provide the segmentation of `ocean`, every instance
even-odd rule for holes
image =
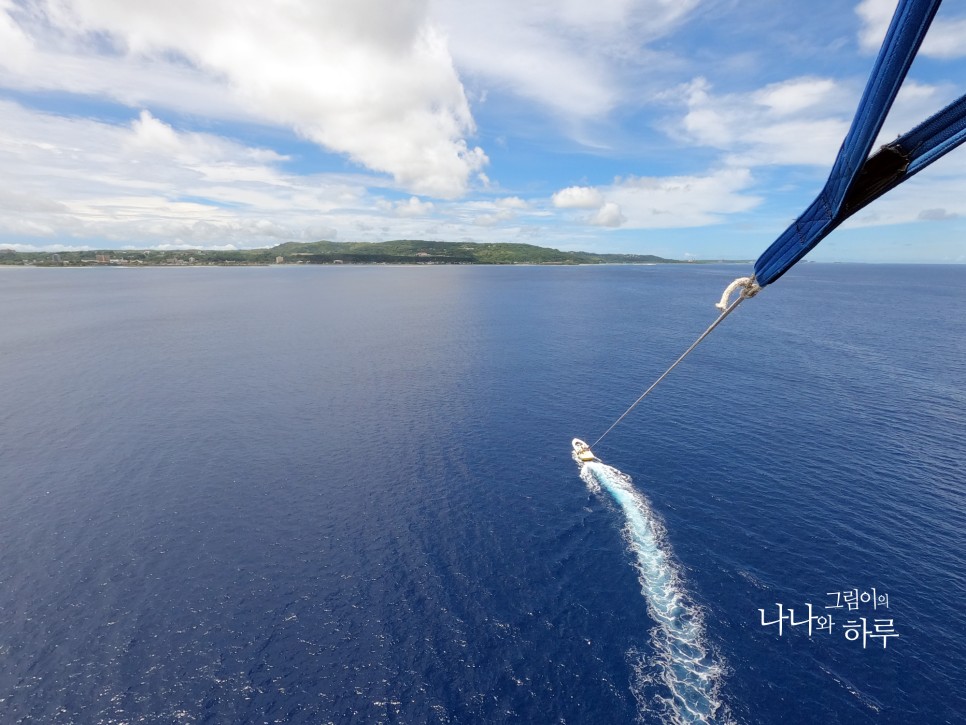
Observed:
[[[715,319],[714,303],[728,282],[751,271],[742,265],[577,266],[569,267],[387,266],[0,270],[0,723],[964,723],[966,709],[966,267],[803,264],[744,304],[594,449],[601,461],[580,470],[570,455],[573,436],[592,442]]]

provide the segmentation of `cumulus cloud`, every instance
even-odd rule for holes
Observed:
[[[17,98],[56,98],[66,116],[41,113],[0,100],[0,179],[0,239],[44,245],[55,238],[78,245],[99,237],[111,244],[247,247],[282,240],[344,237],[353,239],[418,238],[533,241],[558,246],[617,236],[606,231],[715,225],[760,203],[753,184],[778,175],[767,167],[794,164],[797,178],[824,175],[842,140],[861,91],[861,78],[796,77],[747,91],[759,69],[752,58],[724,58],[730,49],[711,43],[673,67],[647,45],[681,27],[700,0],[492,0],[480,4],[452,0],[286,0],[283,8],[253,0],[149,3],[120,0],[0,0],[0,85]],[[583,143],[606,124],[609,140],[640,151],[622,157],[639,170],[653,139],[648,136],[656,83],[675,85],[660,100],[676,109],[663,130],[685,145],[702,147],[695,156],[660,154],[647,174],[565,188],[537,158],[561,134]],[[929,185],[944,173],[961,190],[964,171],[945,160],[908,184],[932,193],[905,197],[906,208],[879,200],[856,223],[862,225],[966,215],[958,196]],[[950,99],[958,87],[906,82],[882,139],[906,130]],[[956,57],[965,28],[940,14],[926,46],[935,57]],[[501,142],[501,178],[487,179],[488,157],[475,140],[475,123],[469,99],[487,113],[487,135]],[[343,157],[321,161],[348,170],[338,174],[309,174],[289,131]],[[695,62],[720,62],[721,78],[741,76],[743,92],[715,89],[701,77],[682,87]],[[521,157],[512,153],[538,134],[546,136],[528,177],[506,172]],[[883,32],[895,2],[866,1],[862,30]],[[666,47],[691,48],[701,29],[687,29]],[[104,118],[126,118],[110,123],[80,117],[93,107]],[[536,133],[530,125],[536,104],[545,111]],[[251,141],[269,125],[269,142]],[[262,145],[291,150],[292,159]],[[513,116],[504,113],[512,95]],[[783,69],[769,67],[770,80]]]
[[[572,186],[561,190],[553,194],[552,198],[552,202],[555,207],[562,208],[589,209],[595,209],[599,207],[603,204],[603,197],[598,189],[591,187]]]
[[[207,134],[181,133],[145,111],[128,125],[73,119],[30,110],[9,101],[0,101],[0,116],[5,120],[0,140],[0,177],[16,180],[16,188],[0,191],[0,236],[29,243],[29,237],[59,237],[65,240],[100,237],[117,243],[156,244],[179,240],[183,243],[206,245],[232,243],[243,247],[293,239],[314,239],[319,230],[332,229],[324,220],[327,213],[338,213],[359,204],[367,193],[362,185],[347,178],[295,177],[280,171],[281,156],[270,150],[246,146]]]
[[[747,92],[716,94],[707,79],[696,78],[680,90],[688,109],[682,118],[666,124],[666,133],[682,142],[719,149],[724,163],[740,168],[764,166],[796,165],[828,168],[833,161],[848,130],[862,90],[860,86],[827,78],[797,77]],[[951,85],[933,85],[907,80],[902,86],[874,147],[890,142],[957,97],[959,90]]]
[[[796,165],[828,168],[833,161],[849,128],[862,91],[862,86],[845,81],[816,77],[796,77],[747,92],[717,94],[706,79],[699,77],[679,89],[672,102],[684,97],[687,109],[683,117],[665,124],[665,132],[682,142],[719,149],[726,164],[742,168],[762,166]],[[876,147],[889,142],[910,129],[957,97],[959,89],[951,85],[934,85],[907,80],[901,88],[876,143]]]
[[[793,78],[746,92],[716,93],[709,82],[699,77],[680,90],[687,107],[684,115],[664,126],[667,134],[684,143],[720,150],[719,161],[737,173],[721,187],[709,188],[708,192],[724,194],[704,210],[698,209],[696,218],[716,219],[743,208],[755,198],[747,193],[750,169],[793,165],[814,168],[823,178],[835,157],[848,130],[862,91],[861,79],[837,79],[810,76]],[[858,214],[849,227],[875,226],[916,221],[936,218],[933,209],[942,208],[949,214],[963,213],[961,161],[945,159],[921,177],[917,177]],[[874,147],[889,143],[958,96],[959,88],[951,84],[931,84],[908,80],[903,85]],[[869,21],[862,27],[870,34],[876,22],[889,23],[895,3],[866,2],[859,9]],[[621,199],[615,191],[604,190],[607,199],[620,203],[629,227],[645,223],[648,217],[665,213],[659,210],[649,215],[645,207],[635,206]],[[886,29],[882,26],[880,36],[867,40],[877,48]],[[663,208],[676,208],[676,195],[672,194]],[[932,31],[944,28],[937,22]]]
[[[761,202],[761,198],[748,192],[754,180],[749,169],[728,168],[703,175],[664,177],[632,177],[619,180],[604,190],[604,196],[613,203],[624,218],[622,225],[626,228],[681,228],[703,226],[722,222],[727,215],[751,210]]]
[[[829,79],[802,77],[772,84],[752,92],[715,95],[707,79],[697,78],[683,89],[688,109],[682,121],[668,126],[668,133],[687,142],[717,148],[727,152],[726,161],[732,165],[744,167],[751,166],[789,164],[828,166],[833,159],[849,126],[849,116],[854,109],[853,93],[839,82]]]
[[[390,174],[399,185],[413,192],[447,198],[462,195],[488,160],[482,149],[466,141],[476,130],[467,100],[441,30],[429,20],[427,2],[388,3],[372,0],[345,3],[338,0],[291,0],[282,13],[275,6],[253,0],[171,0],[165,3],[132,3],[121,0],[37,0],[33,5],[46,22],[31,21],[32,14],[14,12],[8,0],[4,0],[0,34],[23,58],[16,63],[4,61],[11,83],[29,87],[34,77],[23,68],[39,69],[50,55],[67,67],[64,56],[96,61],[109,79],[117,75],[110,66],[159,70],[162,76],[184,74],[200,80],[199,85],[214,86],[252,117],[291,127],[307,138],[374,171]],[[63,90],[98,88],[98,81],[87,80],[72,88],[64,80]],[[31,47],[53,45],[54,49],[30,59]],[[58,83],[40,71],[38,85]],[[180,100],[172,94],[165,102],[177,106]],[[32,42],[23,32],[37,36]]]
[[[748,193],[754,179],[748,169],[727,168],[702,175],[658,177],[630,177],[617,179],[613,184],[603,187],[570,187],[554,195],[553,202],[556,207],[568,209],[593,209],[594,213],[582,219],[587,224],[611,228],[644,229],[698,227],[722,222],[727,215],[751,210],[761,202],[760,197]],[[563,204],[558,202],[558,195],[562,195]]]
[[[114,124],[87,119],[74,119],[29,109],[13,102],[0,100],[0,178],[15,181],[0,190],[0,245],[21,249],[78,247],[95,238],[100,246],[240,248],[269,245],[284,241],[347,238],[377,242],[389,238],[438,238],[483,241],[533,240],[532,235],[548,231],[534,226],[511,226],[514,219],[525,214],[539,220],[547,212],[516,195],[482,200],[428,201],[415,196],[399,201],[382,200],[366,189],[374,179],[365,175],[331,174],[299,175],[285,171],[286,158],[269,149],[250,146],[211,134],[182,132],[147,110],[127,121]]]
[[[606,202],[600,208],[595,215],[591,218],[590,223],[594,225],[614,228],[619,227],[624,224],[627,220],[622,213],[619,205],[613,202]]]

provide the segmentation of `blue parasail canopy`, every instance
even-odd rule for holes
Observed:
[[[840,149],[827,182],[819,195],[809,206],[768,248],[755,263],[755,279],[762,288],[779,278],[847,218],[933,162],[966,140],[966,94],[915,128],[882,148],[870,157],[870,151],[942,0],[900,0],[876,61],[849,131]]]

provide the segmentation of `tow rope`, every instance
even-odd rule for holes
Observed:
[[[723,311],[718,317],[666,371],[630,405],[606,431],[592,444],[590,448],[595,448],[604,438],[681,362],[726,318],[735,310],[742,301],[756,295],[761,289],[751,276],[737,279],[729,285],[723,294],[720,302],[715,305]],[[733,291],[741,287],[739,295],[729,304],[728,299]]]

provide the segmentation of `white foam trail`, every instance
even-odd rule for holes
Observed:
[[[632,653],[636,660],[633,690],[642,718],[658,716],[667,723],[716,723],[730,720],[720,700],[720,689],[723,667],[713,656],[705,640],[702,612],[690,599],[683,587],[664,529],[654,515],[646,498],[635,489],[629,476],[598,461],[582,465],[581,476],[592,492],[606,491],[620,507],[626,517],[625,538],[635,561],[648,612],[655,625],[651,631],[651,640],[656,656],[649,661],[638,653]]]

